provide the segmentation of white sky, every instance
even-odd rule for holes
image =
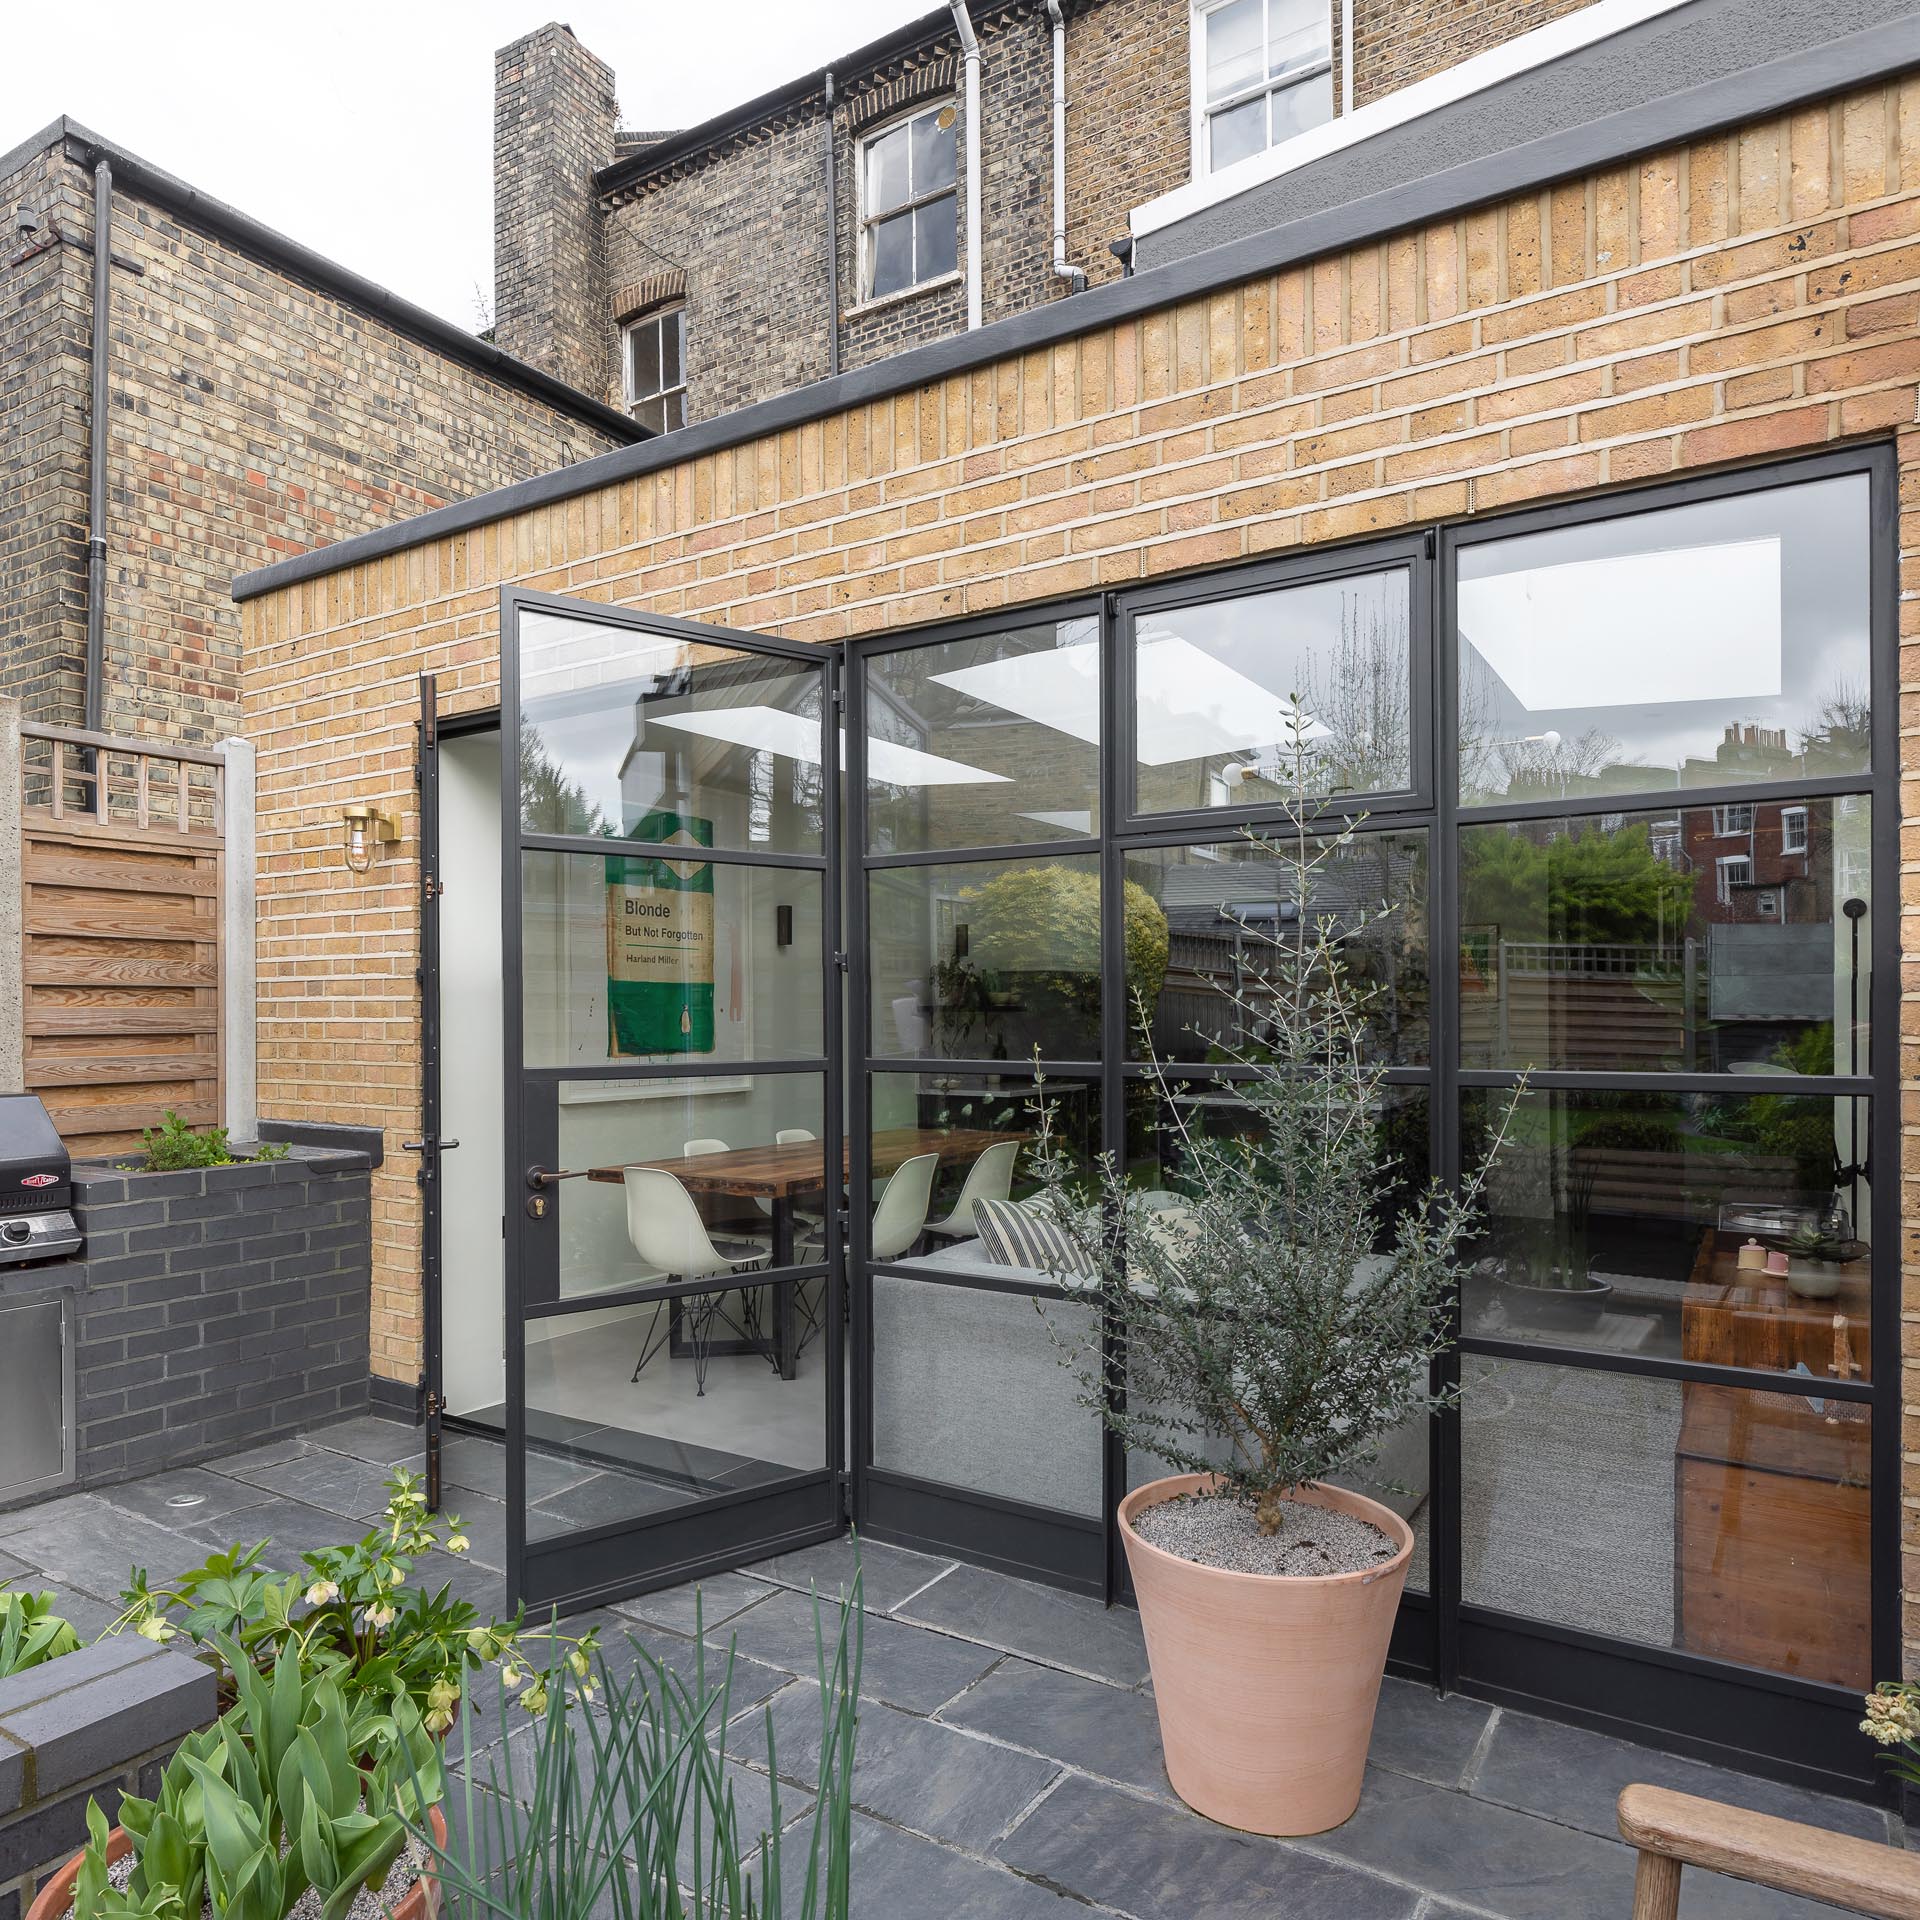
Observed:
[[[64,113],[217,198],[461,325],[476,326],[475,285],[491,289],[492,55],[496,47],[557,16],[614,69],[624,126],[688,126],[832,60],[931,9],[931,0],[557,0],[331,0],[324,6],[289,6],[285,0],[93,0],[88,6],[24,2],[8,9],[0,63],[0,153]]]

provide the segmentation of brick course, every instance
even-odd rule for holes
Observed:
[[[452,706],[482,708],[497,699],[497,587],[504,581],[821,642],[1024,605],[1068,593],[1867,437],[1893,441],[1902,470],[1902,687],[1920,680],[1920,355],[1910,331],[1920,293],[1920,78],[1906,78],[1094,330],[1072,340],[266,595],[247,604],[249,729],[260,743],[261,1101],[286,1114],[415,1127],[416,871],[405,856],[356,881],[333,858],[331,821],[373,770],[395,791],[409,754],[416,672],[434,670]],[[417,1203],[410,1176],[375,1176],[375,1368],[399,1378],[417,1365]],[[1907,1397],[1920,1387],[1920,1242],[1909,1231],[1904,1250]],[[1920,911],[1920,823],[1903,826],[1903,898]],[[1920,1134],[1904,1145],[1903,1215],[1920,1217]],[[1920,1071],[1920,1023],[1903,1023],[1903,1079]],[[332,690],[351,664],[357,701],[343,716]],[[1920,1467],[1910,1452],[1905,1496],[1920,1511]],[[922,531],[958,526],[960,535],[927,552]]]

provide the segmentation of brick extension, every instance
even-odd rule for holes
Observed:
[[[398,791],[411,750],[415,673],[430,668],[455,706],[482,707],[497,697],[497,586],[505,580],[820,641],[977,613],[1255,555],[1864,437],[1896,438],[1909,492],[1919,489],[1920,79],[1908,78],[1252,282],[994,366],[264,596],[247,604],[249,728],[261,747],[261,1104],[284,1115],[417,1125],[415,868],[405,856],[356,882],[333,859],[331,820],[372,771]],[[374,1367],[408,1379],[418,1365],[417,1202],[409,1169],[375,1174]],[[1920,514],[1903,527],[1907,589],[1920,585]],[[350,667],[359,695],[343,720],[331,689]],[[1920,1199],[1920,1145],[1908,1148],[1906,1212]],[[1908,1247],[1907,1284],[1920,1325],[1920,1255]],[[1920,601],[1906,600],[1901,630],[1920,640]]]

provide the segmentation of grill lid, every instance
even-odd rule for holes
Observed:
[[[68,1208],[71,1203],[71,1166],[68,1152],[38,1095],[25,1093],[0,1095],[0,1212],[11,1213]]]

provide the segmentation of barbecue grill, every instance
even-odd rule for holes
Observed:
[[[40,1099],[31,1093],[0,1095],[0,1266],[74,1255],[84,1244],[71,1210],[73,1197],[69,1154]]]

